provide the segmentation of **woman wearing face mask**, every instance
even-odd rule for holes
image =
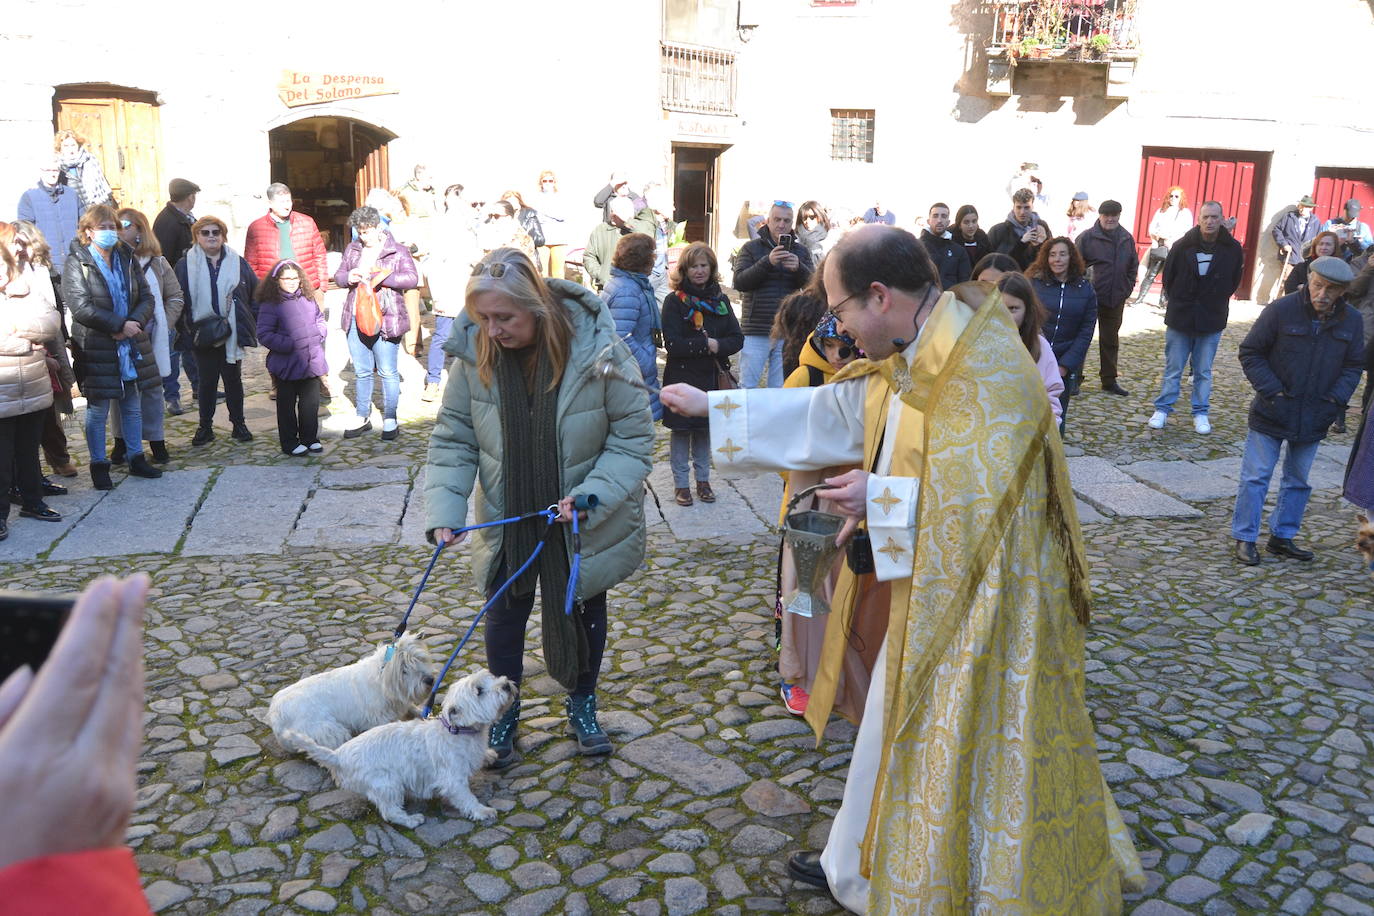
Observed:
[[[78,382],[87,401],[85,433],[90,455],[92,482],[97,489],[111,490],[110,465],[106,449],[106,426],[112,405],[117,405],[125,433],[129,472],[136,477],[157,478],[163,473],[148,462],[142,451],[142,392],[161,389],[161,378],[146,329],[152,321],[154,298],[132,249],[119,240],[117,212],[104,205],[90,208],[82,216],[63,272],[63,300],[73,316],[73,341]]]
[[[186,325],[191,331],[196,362],[199,368],[199,424],[191,443],[194,448],[208,444],[216,438],[213,427],[218,385],[223,382],[226,407],[232,427],[231,438],[241,442],[251,441],[253,437],[245,423],[242,372],[244,348],[258,346],[252,306],[257,279],[249,265],[227,243],[227,226],[217,216],[202,216],[191,226],[194,243],[174,269],[185,296]],[[195,340],[197,326],[215,325],[224,326],[217,318],[227,322],[228,335],[216,343],[201,334],[199,342]]]
[[[705,391],[722,389],[722,374],[729,377],[729,357],[741,350],[745,339],[726,294],[721,290],[716,255],[706,244],[697,242],[687,247],[673,274],[674,291],[664,297],[661,313],[666,361],[663,376],[663,385],[684,382]],[[677,505],[693,505],[689,474],[689,457],[696,476],[697,497],[708,504],[716,499],[710,484],[710,439],[707,419],[682,416],[663,407],[663,425],[671,430],[670,455]]]
[[[181,316],[184,298],[183,292],[172,267],[161,254],[161,248],[145,216],[138,210],[126,208],[119,211],[119,239],[131,249],[154,300],[153,317],[146,330],[152,343],[154,358],[161,376],[170,374],[171,335]],[[142,391],[141,396],[142,436],[149,443],[153,463],[166,463],[170,458],[165,441],[164,429],[165,401],[158,392]],[[112,418],[112,431],[115,437],[115,444],[110,455],[111,464],[118,465],[126,461],[127,445],[119,412],[115,412]]]
[[[72,129],[63,129],[54,136],[54,148],[58,155],[58,164],[61,171],[61,180],[76,191],[79,207],[83,213],[90,207],[97,205],[106,205],[112,208],[116,205],[112,190],[104,174],[100,163],[85,147],[86,139]]]

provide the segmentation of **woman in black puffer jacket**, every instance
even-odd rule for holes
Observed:
[[[92,480],[97,489],[112,488],[106,446],[106,428],[110,406],[117,403],[125,435],[130,474],[155,479],[162,473],[151,465],[142,452],[141,392],[162,386],[150,339],[144,328],[150,323],[155,301],[130,247],[118,240],[118,217],[114,209],[101,205],[89,208],[81,218],[64,267],[62,284],[63,300],[73,317],[72,339],[78,383],[87,401],[85,433],[90,455]]]

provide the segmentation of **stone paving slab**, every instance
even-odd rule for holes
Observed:
[[[88,474],[73,478],[52,478],[70,489],[65,496],[45,497],[48,505],[63,516],[59,523],[45,522],[19,517],[19,507],[11,504],[9,518],[9,537],[0,544],[0,562],[26,562],[36,559],[76,526],[85,515],[104,498],[106,492],[93,489]]]
[[[181,539],[212,475],[209,469],[165,472],[161,478],[153,480],[129,477],[118,483],[52,551],[51,560],[66,560],[151,553],[172,553]]]
[[[1091,506],[1080,499],[1075,498],[1075,503],[1079,519],[1080,525],[1103,523],[1109,521],[1108,517],[1104,516]]]
[[[672,533],[678,540],[701,540],[746,541],[766,532],[767,528],[752,509],[740,511],[744,497],[730,485],[735,481],[712,480],[717,496],[717,503],[707,504],[695,500],[693,505],[686,507],[678,506],[673,499],[674,489],[671,468],[662,462],[656,463],[648,478],[659,498],[664,516]],[[645,510],[648,520],[657,521],[658,515],[651,498],[645,494]]]
[[[388,483],[409,482],[411,474],[407,467],[388,467],[373,465],[367,465],[362,467],[339,470],[325,470],[320,473],[320,486],[324,488],[335,488],[350,487]]]
[[[223,469],[196,515],[182,550],[187,555],[222,555],[276,553],[283,547],[314,488],[318,472],[314,466],[274,466],[270,467],[236,466]]]
[[[1199,510],[1164,493],[1140,483],[1106,460],[1094,457],[1068,458],[1072,488],[1079,497],[1099,511],[1113,516],[1196,518],[1202,514]]]
[[[409,483],[393,483],[357,490],[320,489],[308,503],[294,530],[286,540],[290,546],[315,547],[347,547],[396,543],[400,534],[400,525]]]
[[[1152,485],[1184,501],[1206,501],[1235,498],[1237,481],[1219,470],[1191,462],[1149,460],[1121,466],[1121,470],[1143,482]]]
[[[773,473],[767,473],[734,478],[728,482],[741,495],[764,524],[775,528],[783,494],[783,484],[780,476]]]

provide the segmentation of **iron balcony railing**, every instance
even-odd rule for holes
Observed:
[[[736,78],[735,54],[727,50],[663,41],[661,45],[660,88],[661,104],[664,109],[696,113],[731,115],[735,113]]]
[[[996,0],[989,5],[992,15],[992,28],[987,45],[988,50],[1027,58],[1045,57],[1090,60],[1105,60],[1135,52],[1138,45],[1136,22],[1137,0]]]

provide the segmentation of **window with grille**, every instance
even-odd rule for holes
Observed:
[[[832,139],[831,159],[837,161],[862,162],[873,163],[873,146],[875,122],[875,110],[831,109]]]

